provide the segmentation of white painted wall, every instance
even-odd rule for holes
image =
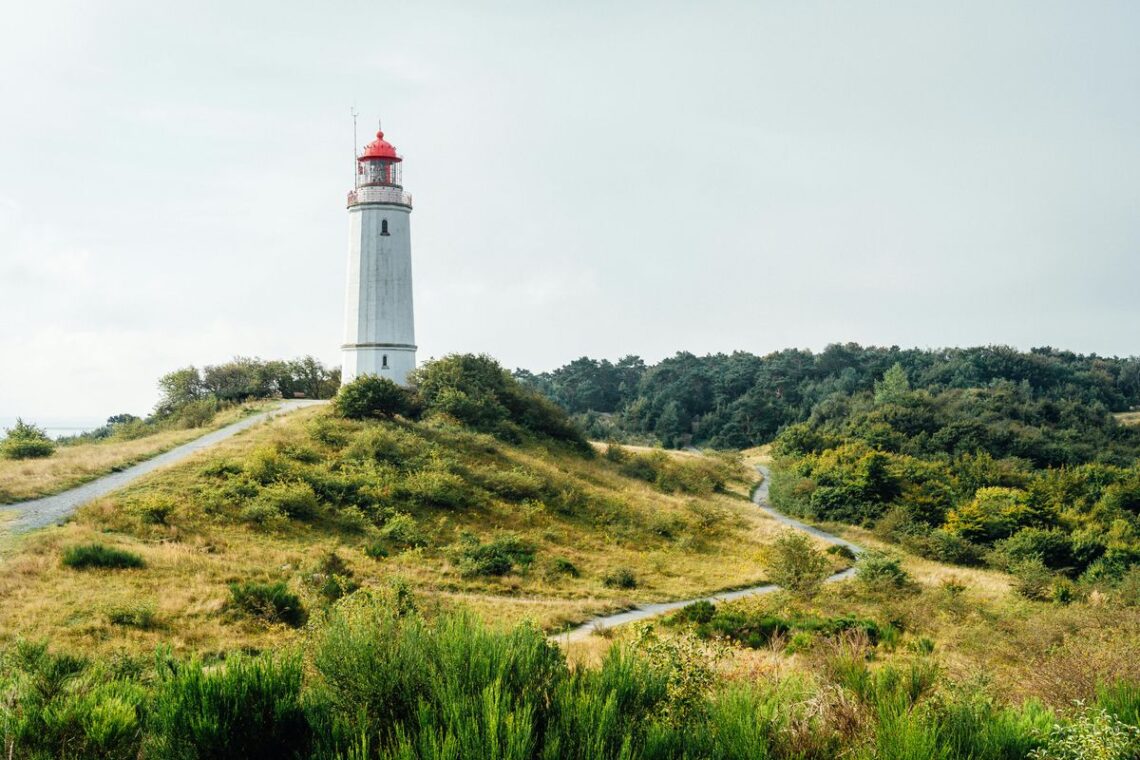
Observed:
[[[364,203],[349,206],[349,246],[347,270],[345,328],[343,351],[342,382],[349,382],[360,375],[371,374],[387,377],[400,384],[406,384],[408,375],[415,367],[415,348],[410,235],[410,208],[386,203]],[[381,234],[386,220],[388,235]]]

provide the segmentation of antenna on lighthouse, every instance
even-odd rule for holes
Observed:
[[[357,120],[358,114],[354,104],[350,110],[353,121],[353,173],[356,174],[356,164],[358,147],[357,134]]]

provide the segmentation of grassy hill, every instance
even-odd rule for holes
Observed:
[[[455,424],[345,420],[317,407],[269,423],[83,509],[68,525],[25,538],[8,558],[0,587],[0,637],[41,636],[87,650],[147,651],[161,641],[190,652],[269,647],[296,637],[296,631],[235,610],[230,584],[283,583],[311,611],[326,605],[329,562],[350,585],[384,587],[397,578],[439,606],[467,605],[492,621],[532,619],[548,630],[635,602],[682,598],[761,581],[760,553],[777,528],[746,500],[749,474],[735,458],[610,451],[589,456],[566,445],[549,442],[510,444]],[[141,556],[146,567],[128,571],[76,570],[61,562],[67,550],[94,542]],[[114,622],[133,613],[147,619],[142,626]]]
[[[826,574],[850,560],[809,541],[765,571],[788,537],[748,502],[752,463],[769,461],[768,447],[732,454],[695,454],[585,443],[557,410],[521,388],[484,357],[450,357],[427,366],[414,395],[382,384],[355,387],[332,409],[308,409],[259,427],[81,510],[69,524],[22,538],[6,547],[0,584],[0,733],[11,756],[139,758],[247,757],[388,758],[812,758],[987,760],[1136,757],[1140,743],[1140,572],[1074,582],[1061,571],[1005,572],[1001,562],[957,567],[923,556],[926,543],[900,540],[899,520],[827,526],[870,550],[857,559],[854,579],[722,604],[697,603],[650,625],[627,626],[567,647],[548,635],[570,622],[636,602],[683,598],[799,572]],[[853,469],[861,484],[883,482],[884,472]],[[785,440],[775,447],[779,466],[791,455]],[[819,485],[786,493],[808,499]],[[356,408],[367,420],[340,417]]]

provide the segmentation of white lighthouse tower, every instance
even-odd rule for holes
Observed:
[[[342,382],[347,383],[362,375],[386,377],[403,386],[415,365],[415,350],[410,235],[411,195],[402,189],[401,159],[381,131],[357,158],[355,188],[348,196],[349,234]]]

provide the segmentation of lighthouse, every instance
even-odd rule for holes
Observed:
[[[364,375],[382,376],[404,386],[415,365],[415,351],[410,232],[411,196],[402,187],[402,159],[380,131],[356,159],[355,188],[348,194],[349,234],[346,289],[345,329],[343,346],[342,382],[346,383]]]

